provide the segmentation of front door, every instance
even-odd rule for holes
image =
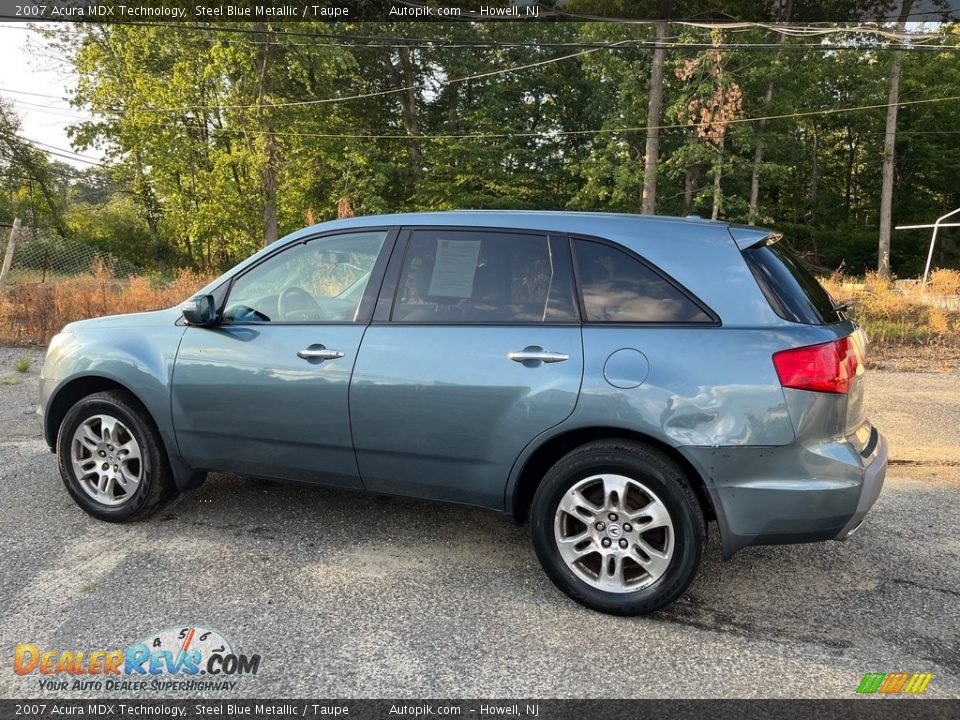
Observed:
[[[364,484],[369,490],[454,501],[502,509],[509,470],[523,448],[539,434],[567,418],[575,408],[583,369],[581,331],[574,301],[568,242],[525,231],[434,229],[409,230],[402,265],[387,274],[398,278],[393,296],[382,299],[373,323],[367,330],[354,371],[350,402],[357,459]]]
[[[188,327],[177,354],[172,383],[173,419],[180,453],[193,467],[353,487],[361,487],[351,440],[348,404],[349,381],[393,238],[391,230],[366,230],[325,236],[294,243],[242,273],[234,281],[225,302],[220,323],[212,328]]]

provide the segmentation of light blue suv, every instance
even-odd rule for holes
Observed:
[[[639,615],[671,603],[690,585],[701,559],[708,521],[716,520],[725,558],[746,545],[844,539],[856,529],[880,492],[887,462],[886,441],[864,416],[864,336],[773,232],[693,219],[586,213],[467,211],[354,218],[317,225],[280,239],[210,284],[180,308],[71,323],[52,340],[42,373],[41,400],[46,441],[57,454],[64,484],[77,503],[92,516],[112,522],[142,517],[202,482],[208,471],[229,472],[468,504],[530,518],[535,549],[546,572],[570,598],[604,612]]]

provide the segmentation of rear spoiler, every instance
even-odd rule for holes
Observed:
[[[782,239],[783,234],[771,230],[746,226],[740,226],[730,225],[728,230],[737,246],[740,250],[772,244]]]

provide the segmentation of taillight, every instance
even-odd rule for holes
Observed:
[[[781,351],[773,354],[773,362],[782,386],[788,388],[831,393],[846,394],[857,372],[858,360],[854,344],[848,336],[831,342]]]

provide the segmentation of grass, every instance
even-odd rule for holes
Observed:
[[[935,368],[954,367],[960,362],[960,310],[946,307],[955,296],[960,295],[960,270],[935,270],[925,290],[917,283],[893,283],[882,279],[875,274],[869,274],[861,280],[847,278],[838,273],[821,281],[836,300],[849,303],[851,316],[862,326],[871,341],[871,356],[877,361],[914,359],[918,367],[933,364]]]
[[[12,286],[0,297],[0,344],[15,345],[45,345],[67,323],[86,318],[175,307],[214,277],[184,269],[170,283],[143,276],[117,280],[105,266],[97,266],[91,273],[67,278],[59,278],[54,282],[21,284]]]
[[[18,385],[21,381],[20,377],[14,376],[5,376],[0,379],[0,385],[10,386],[14,385]]]
[[[936,368],[960,366],[960,310],[941,306],[960,295],[960,270],[934,270],[926,290],[915,284],[886,282],[874,274],[861,278],[849,278],[838,272],[822,281],[834,298],[850,304],[850,314],[863,327],[871,341],[871,357],[874,362],[890,358],[917,362],[918,367],[929,366]],[[141,275],[118,281],[104,265],[98,265],[89,274],[57,278],[54,282],[13,284],[0,298],[0,345],[44,345],[66,324],[75,320],[105,315],[152,310],[174,306],[190,296],[213,276],[182,270],[171,282]],[[14,370],[23,374],[30,370],[30,358],[22,357],[15,363]]]
[[[99,587],[100,583],[100,579],[96,579],[85,582],[79,589],[81,593],[92,593]]]

